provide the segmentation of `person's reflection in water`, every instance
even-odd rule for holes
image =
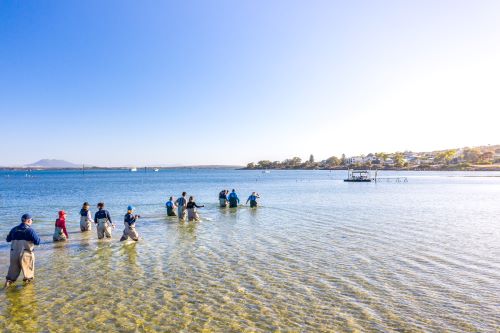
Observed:
[[[121,255],[125,255],[127,257],[126,258],[125,262],[130,265],[135,266],[137,266],[137,247],[136,249],[137,243],[135,242],[131,242],[123,245],[121,249]]]
[[[83,248],[84,248],[88,247],[95,238],[95,236],[93,233],[87,232],[82,232],[81,234],[76,237],[79,237],[80,246]]]
[[[218,212],[219,215],[222,216],[226,217],[229,216],[233,215],[233,216],[237,214],[237,210],[231,209],[232,210],[224,209],[220,209]]]
[[[185,240],[189,240],[193,241],[196,240],[196,231],[198,223],[192,223],[188,224],[178,224],[178,228],[179,238]]]
[[[148,269],[143,266],[146,263],[138,261],[138,256],[137,252],[140,245],[136,242],[127,242],[129,243],[124,243],[119,252],[119,256],[123,259],[119,261],[118,265],[115,269],[114,274],[121,277],[121,279],[126,285],[130,287],[129,295],[134,295],[137,297],[141,297],[143,288],[148,288],[148,281],[146,271]]]
[[[97,245],[96,254],[95,261],[96,259],[95,266],[95,270],[96,278],[103,278],[101,279],[106,280],[113,275],[113,269],[111,266],[112,248],[112,244],[109,242],[98,242]]]
[[[66,278],[71,277],[72,272],[69,268],[71,261],[71,255],[68,246],[71,246],[66,242],[54,242],[53,258],[47,263],[47,267],[50,267],[50,271],[58,273],[58,279],[64,281]]]
[[[256,217],[258,213],[259,210],[257,209],[250,209],[248,210],[250,214],[252,217]]]
[[[6,289],[5,293],[6,305],[5,309],[6,309],[5,317],[8,322],[5,326],[8,328],[7,331],[18,332],[38,332],[40,331],[38,322],[39,314],[38,304],[36,294],[36,285],[32,284],[28,284],[22,287]]]
[[[227,221],[235,222],[238,220],[238,216],[240,212],[240,210],[238,209],[233,209],[235,208],[231,209],[223,210],[224,209],[219,210],[219,214],[223,217],[220,219]]]

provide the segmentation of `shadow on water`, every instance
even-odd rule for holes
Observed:
[[[219,208],[219,214],[218,219],[223,220],[228,219],[232,221],[236,221],[238,216],[239,211],[243,208],[240,206],[241,207],[228,208],[230,207],[221,208],[223,207]]]
[[[105,240],[101,240],[97,242],[97,247],[95,253],[95,261],[94,265],[96,266],[95,270],[96,274],[101,275],[108,276],[113,273],[112,258],[113,253],[112,249],[112,245],[110,241]]]
[[[256,217],[258,214],[258,208],[254,207],[255,208],[250,208],[248,209],[249,213],[252,217]]]
[[[5,298],[6,302],[5,311],[5,318],[9,318],[9,327],[12,332],[39,332],[38,323],[39,311],[36,293],[36,287],[34,283],[26,284],[27,285],[20,284],[15,287],[11,287],[5,291]]]

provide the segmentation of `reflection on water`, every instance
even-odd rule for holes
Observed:
[[[6,324],[3,330],[10,330],[16,332],[38,332],[39,328],[38,323],[39,311],[36,292],[36,286],[33,284],[20,284],[20,286],[12,287],[4,291],[5,297],[4,311],[0,317],[1,321]]]
[[[48,173],[34,179],[38,183],[10,178],[3,188],[6,205],[1,207],[0,233],[4,235],[17,220],[20,211],[30,209],[38,218],[34,226],[46,241],[37,250],[36,283],[24,287],[21,282],[0,294],[0,331],[144,331],[223,332],[318,331],[423,331],[496,331],[499,325],[500,237],[499,178],[480,179],[459,177],[415,177],[405,184],[346,184],[341,181],[342,174],[311,172],[274,172],[270,175],[230,171],[203,171],[206,173],[155,173],[151,179],[125,173],[99,173],[84,179],[70,173]],[[113,239],[97,241],[96,230],[80,234],[78,214],[81,199],[98,202],[92,193],[101,193],[118,227],[113,232]],[[184,189],[194,194],[207,206],[199,210],[200,222],[181,222],[175,217],[165,217],[162,199]],[[259,208],[220,209],[217,205],[217,192],[228,183],[238,185],[242,194],[256,190],[265,195]],[[142,216],[137,225],[140,241],[119,242],[124,208],[133,202]],[[70,240],[52,244],[53,211],[67,210]],[[8,245],[0,242],[0,271],[7,272]],[[103,182],[112,185],[106,193],[94,189]],[[75,189],[72,193],[61,191],[60,186]],[[260,177],[258,189],[254,177]]]

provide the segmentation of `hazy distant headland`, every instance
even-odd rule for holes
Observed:
[[[427,152],[414,152],[410,151],[389,153],[382,152],[356,156],[347,157],[343,153],[341,157],[333,156],[321,161],[315,161],[314,156],[311,154],[308,160],[304,161],[299,157],[295,157],[281,161],[276,161],[262,160],[255,163],[251,162],[243,169],[248,170],[260,169],[303,170],[343,170],[348,168],[361,169],[408,170],[439,170],[500,171],[500,145],[487,145],[489,146],[469,147]]]
[[[43,159],[36,162],[29,164],[25,165],[25,167],[30,168],[81,168],[82,166],[64,160],[52,159]]]

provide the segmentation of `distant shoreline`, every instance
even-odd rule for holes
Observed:
[[[344,167],[346,166],[330,168],[279,168],[273,169],[253,168],[249,168],[238,166],[186,166],[164,167],[147,167],[145,172],[155,172],[154,169],[163,170],[205,170],[209,169],[228,170],[253,171],[309,171],[313,170],[322,171],[346,171],[350,169],[354,170],[387,171],[416,171],[420,172],[425,171],[500,171],[500,165],[473,166],[464,168],[450,166],[426,168],[406,168],[386,167],[382,168]],[[37,168],[15,167],[0,167],[0,171],[23,171],[27,172],[40,171],[121,171],[130,171],[131,167],[91,167],[83,169],[81,168]],[[137,168],[137,173],[143,173],[145,168]]]
[[[325,168],[271,168],[267,169],[261,168],[242,168],[237,170],[253,170],[268,171],[281,170],[285,171],[292,170],[290,171],[299,170],[311,170],[334,171],[360,170],[381,171],[446,171],[500,171],[500,163],[495,165],[476,166],[466,167],[458,167],[450,166],[436,167],[420,168],[416,167],[412,168],[403,168],[389,167],[379,168],[353,167],[349,167],[341,166],[343,167]]]

